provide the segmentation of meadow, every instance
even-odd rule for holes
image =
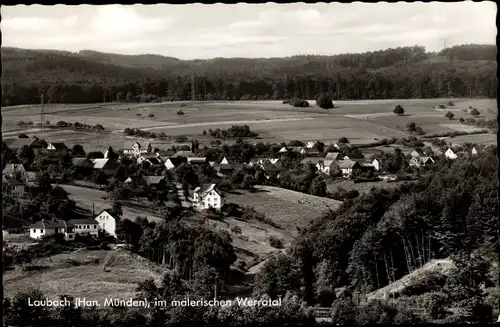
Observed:
[[[488,99],[453,99],[455,106],[448,108],[455,113],[455,119],[451,120],[444,117],[445,112],[434,107],[447,103],[448,99],[411,99],[409,100],[383,100],[335,101],[336,109],[324,110],[318,107],[311,101],[312,106],[308,108],[296,108],[278,101],[228,101],[204,102],[128,103],[82,104],[53,104],[45,106],[45,119],[54,124],[58,121],[78,122],[92,125],[101,124],[107,129],[101,133],[85,131],[46,129],[42,132],[33,127],[21,128],[17,125],[20,120],[36,123],[40,121],[40,106],[17,106],[2,108],[4,137],[12,137],[22,132],[52,141],[66,142],[70,145],[77,143],[82,144],[87,151],[96,150],[104,150],[110,145],[116,148],[130,147],[133,141],[152,142],[154,147],[167,147],[172,144],[173,140],[157,140],[128,137],[122,133],[125,128],[138,128],[158,133],[163,132],[172,137],[180,135],[199,138],[203,144],[211,139],[202,136],[203,130],[229,127],[233,125],[248,124],[253,131],[259,132],[259,141],[270,142],[320,140],[327,143],[336,141],[345,135],[352,143],[370,143],[377,139],[408,136],[405,126],[408,122],[413,121],[428,133],[441,133],[457,130],[453,125],[460,125],[458,119],[471,117],[469,113],[462,111],[470,106],[478,108],[485,118],[490,119],[496,115],[496,101]],[[405,116],[396,116],[391,112],[397,103],[405,107]],[[177,114],[182,109],[184,115]]]

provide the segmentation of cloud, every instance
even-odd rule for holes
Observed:
[[[0,26],[3,28],[17,30],[17,31],[30,30],[34,31],[45,28],[51,24],[51,20],[35,17],[16,17],[12,18],[2,19]]]

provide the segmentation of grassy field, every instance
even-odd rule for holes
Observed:
[[[393,189],[405,183],[404,181],[398,182],[391,182],[383,181],[371,182],[355,183],[351,180],[337,180],[326,185],[329,192],[333,193],[337,192],[341,188],[347,191],[356,190],[361,194],[369,193],[372,188],[387,189]]]
[[[282,227],[291,235],[295,235],[297,231],[295,227],[304,227],[313,219],[319,217],[330,208],[334,210],[340,206],[341,202],[330,199],[309,195],[276,187],[266,186],[257,186],[258,192],[238,191],[241,194],[226,194],[225,201],[235,203],[244,206],[251,206],[257,211],[263,213],[269,218]]]
[[[59,141],[66,142],[70,145],[77,143],[83,144],[86,150],[104,150],[110,145],[116,148],[128,147],[136,138],[124,136],[122,132],[127,127],[149,130],[159,133],[164,132],[170,136],[184,135],[201,138],[202,131],[207,129],[225,128],[238,124],[248,124],[251,129],[259,133],[262,141],[275,142],[295,140],[321,140],[325,142],[337,141],[340,137],[345,136],[353,143],[372,143],[374,138],[402,137],[406,135],[405,125],[412,120],[422,127],[427,133],[450,132],[454,130],[449,124],[459,124],[458,118],[471,116],[464,110],[470,106],[478,108],[482,116],[489,118],[496,117],[496,101],[487,99],[454,99],[455,106],[450,108],[455,114],[456,119],[451,121],[444,117],[444,110],[434,109],[438,105],[447,103],[448,99],[414,99],[410,100],[383,100],[335,101],[336,109],[324,110],[318,107],[311,100],[312,108],[295,108],[277,101],[222,101],[191,103],[187,102],[175,102],[144,104],[128,103],[84,104],[70,105],[58,104],[45,106],[45,120],[49,120],[53,124],[60,120],[84,123],[92,125],[103,124],[107,132],[101,133],[60,130],[47,130],[42,133],[32,128],[21,129],[17,124],[20,120],[39,122],[39,106],[28,105],[2,108],[3,120],[3,136],[8,137],[16,136],[22,130],[31,135],[35,134],[49,141]],[[396,116],[391,112],[396,104],[401,104],[405,109],[406,116]],[[169,146],[172,142],[142,139],[143,143],[152,141],[153,145],[161,148]],[[181,109],[186,115],[176,115]],[[147,118],[152,113],[155,118]]]
[[[105,298],[116,298],[126,300],[136,295],[137,282],[152,278],[159,284],[161,280],[161,274],[166,268],[160,268],[147,260],[121,250],[106,250],[92,251],[80,250],[71,253],[61,254],[46,258],[37,259],[31,264],[38,266],[39,270],[35,272],[27,272],[18,267],[11,271],[4,272],[3,279],[5,295],[10,297],[21,291],[25,291],[30,288],[40,289],[49,299],[55,299],[61,294],[66,294],[74,297],[91,299],[103,302]],[[102,271],[105,263],[108,268],[106,272]]]

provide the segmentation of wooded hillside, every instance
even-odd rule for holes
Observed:
[[[233,100],[282,99],[290,97],[313,99],[322,93],[330,93],[334,100],[341,99],[429,98],[455,96],[496,97],[496,47],[492,45],[463,45],[445,49],[439,53],[430,53],[420,46],[399,48],[356,54],[345,54],[330,56],[301,55],[284,58],[253,59],[239,58],[217,58],[209,60],[184,60],[156,55],[127,55],[109,54],[86,50],[75,53],[51,50],[28,50],[2,47],[2,105],[32,104],[38,103],[40,92],[45,92],[50,102],[81,103],[120,101],[191,100],[191,76],[194,75],[196,100]]]

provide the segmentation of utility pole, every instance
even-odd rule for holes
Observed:
[[[192,103],[194,106],[195,96],[195,90],[194,77],[194,73],[192,73],[191,80],[191,87],[192,99]]]
[[[36,96],[36,97],[40,97],[41,101],[40,114],[40,132],[43,132],[44,116],[44,96],[43,91],[40,96]]]

